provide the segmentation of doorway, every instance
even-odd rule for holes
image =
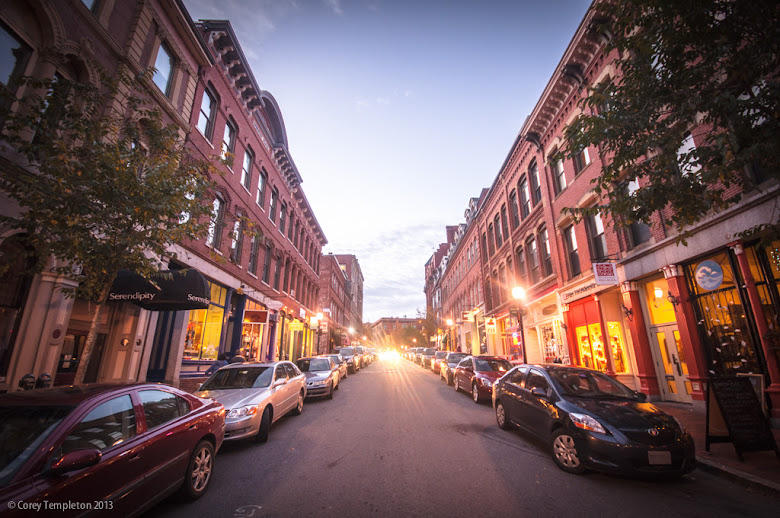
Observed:
[[[652,351],[657,367],[656,371],[659,376],[659,383],[664,400],[688,403],[692,403],[691,393],[692,389],[688,376],[689,372],[678,329],[676,324],[659,326],[650,326],[650,333],[654,346]]]

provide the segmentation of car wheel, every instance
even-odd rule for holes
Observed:
[[[194,449],[188,464],[184,482],[181,491],[186,498],[193,500],[200,498],[205,492],[210,482],[214,463],[214,447],[211,442],[205,440],[201,440]]]
[[[267,406],[263,412],[261,419],[260,425],[256,437],[256,441],[262,443],[267,442],[269,436],[271,421],[270,410]]]
[[[500,400],[496,402],[496,418],[498,426],[502,429],[506,430],[512,428],[506,411],[503,404]]]
[[[454,388],[456,392],[460,390],[458,379],[457,377],[454,377]]]
[[[335,389],[334,388],[333,384],[331,383],[330,389],[327,396],[327,399],[333,399],[333,393]]]
[[[304,392],[305,391],[301,390],[298,396],[298,400],[296,406],[292,411],[293,416],[294,415],[300,415],[302,412],[303,407],[304,403]]]
[[[551,443],[552,453],[553,459],[558,467],[567,473],[580,474],[585,471],[585,467],[580,460],[574,438],[563,428],[559,428],[553,432]]]
[[[476,382],[472,384],[472,398],[475,403],[479,403],[481,399],[478,388],[477,384]]]
[[[447,385],[449,385],[453,383],[453,376],[449,375],[447,377]]]

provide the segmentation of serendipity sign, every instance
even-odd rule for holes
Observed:
[[[595,279],[595,285],[615,285],[619,284],[615,263],[593,263],[593,268]]]
[[[150,311],[179,311],[184,310],[207,309],[210,303],[210,286],[208,281],[201,273],[194,269],[159,271],[148,279],[137,273],[126,270],[120,270],[113,284],[107,300],[120,302],[124,301],[131,302]]]

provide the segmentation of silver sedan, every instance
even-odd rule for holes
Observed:
[[[213,399],[223,404],[226,410],[225,425],[225,441],[236,440],[253,436],[260,442],[267,441],[271,425],[288,412],[296,415],[301,413],[306,395],[306,383],[304,374],[290,361],[263,363],[239,363],[226,365],[213,374],[200,388],[195,394],[199,397]]]

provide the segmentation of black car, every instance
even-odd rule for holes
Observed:
[[[341,355],[341,356],[347,363],[349,373],[355,373],[361,368],[361,364],[360,357],[357,353],[353,347],[343,347],[336,352]]]
[[[628,474],[648,474],[681,475],[695,469],[695,453],[693,439],[677,420],[647,401],[646,395],[635,392],[616,380],[598,371],[562,365],[521,365],[513,368],[495,383],[493,391],[493,403],[499,428],[508,429],[514,424],[549,442],[555,463],[566,472],[578,474],[588,468],[600,471]]]

